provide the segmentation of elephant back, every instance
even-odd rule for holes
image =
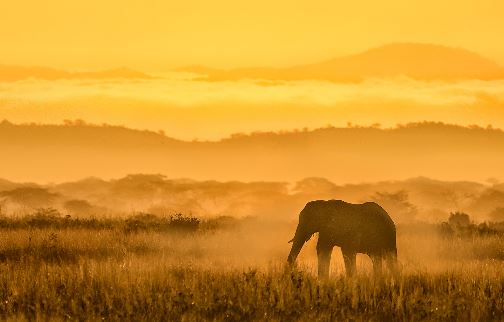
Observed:
[[[317,211],[323,224],[321,224],[322,230],[327,230],[328,234],[334,235],[335,240],[342,246],[346,245],[359,251],[367,253],[388,252],[396,250],[396,228],[394,222],[386,211],[380,206],[373,202],[368,202],[361,204],[355,204],[349,203],[339,200],[329,200],[327,201],[318,201],[316,204]]]

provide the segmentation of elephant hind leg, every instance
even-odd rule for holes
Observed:
[[[395,250],[391,251],[386,255],[386,261],[389,271],[394,275],[396,275],[399,271],[399,266],[397,260],[397,251]]]
[[[344,260],[346,272],[347,277],[353,276],[356,272],[356,252],[346,249],[342,249],[342,252]]]
[[[382,273],[382,269],[383,257],[380,255],[372,255],[370,256],[373,264],[373,269],[375,277],[376,276],[380,276]]]

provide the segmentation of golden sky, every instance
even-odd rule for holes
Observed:
[[[149,70],[162,70],[189,64],[202,64],[221,67],[232,67],[250,65],[263,65],[280,66],[317,61],[345,54],[353,53],[391,42],[413,42],[434,43],[470,49],[504,64],[504,48],[502,40],[504,1],[494,0],[416,0],[412,1],[396,0],[341,1],[331,0],[243,0],[185,0],[181,1],[159,0],[12,0],[0,1],[0,64],[42,65],[70,68],[106,68],[120,65]]]

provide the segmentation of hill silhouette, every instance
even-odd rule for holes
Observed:
[[[81,72],[74,72],[51,68],[34,66],[30,67],[22,66],[0,65],[0,81],[17,81],[27,79],[57,80],[62,79],[109,79],[114,78],[137,79],[150,79],[154,77],[147,74],[126,68],[120,68],[101,71]]]
[[[496,63],[468,50],[430,44],[398,43],[371,49],[358,54],[340,57],[323,62],[286,68],[243,68],[227,70],[212,69],[201,66],[194,66],[183,68],[178,70],[207,75],[207,79],[215,81],[249,79],[280,80],[292,81],[297,80],[324,80],[338,82],[352,82],[361,81],[367,78],[387,78],[401,76],[422,80],[449,80],[472,79],[491,80],[504,78],[504,69]]]
[[[129,173],[163,173],[170,177],[202,179],[255,181],[259,180],[282,181],[294,181],[304,177],[325,177],[336,182],[365,182],[421,176],[425,176],[447,180],[483,180],[501,175],[495,172],[504,163],[504,131],[478,127],[466,127],[436,123],[414,123],[390,129],[382,129],[373,127],[325,128],[309,131],[298,131],[279,133],[238,134],[218,141],[196,142],[176,140],[155,132],[134,130],[116,126],[99,126],[76,122],[63,125],[16,125],[5,121],[0,124],[0,148],[2,152],[2,166],[0,170],[0,177],[20,181],[62,181],[94,176],[106,178],[123,176]]]

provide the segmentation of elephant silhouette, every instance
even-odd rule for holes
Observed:
[[[396,271],[397,252],[396,243],[396,228],[393,221],[385,210],[374,202],[368,202],[361,204],[353,204],[338,200],[318,200],[307,203],[299,216],[299,221],[292,243],[292,247],[287,260],[292,266],[305,242],[309,240],[314,233],[319,232],[317,247],[318,263],[318,276],[322,279],[328,278],[331,255],[334,246],[341,247],[347,276],[353,275],[356,270],[356,253],[366,253],[372,260],[375,274],[381,273],[383,260],[385,260],[392,271]]]

